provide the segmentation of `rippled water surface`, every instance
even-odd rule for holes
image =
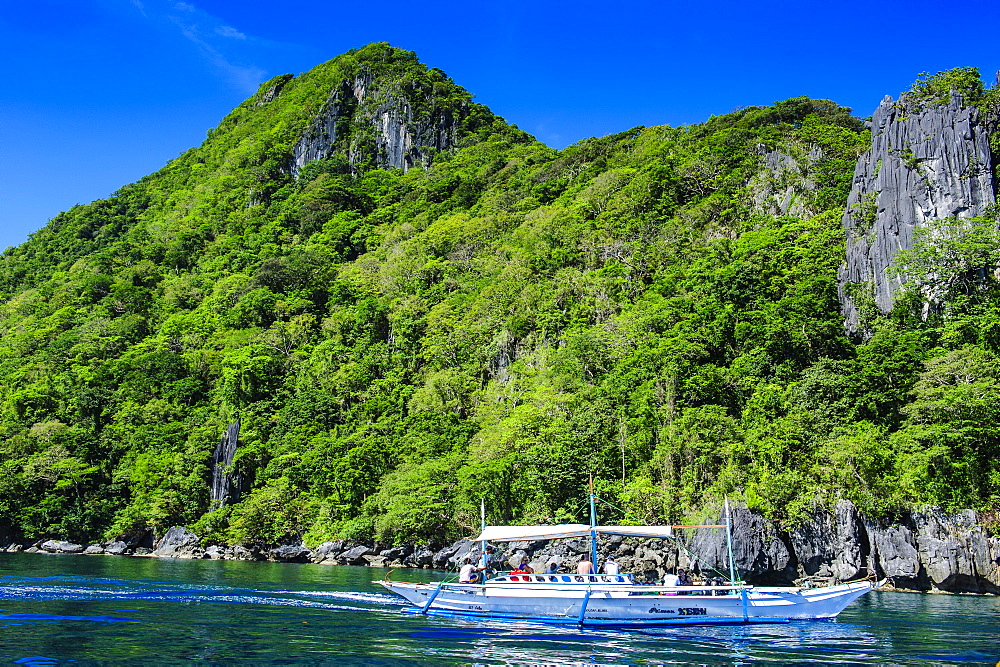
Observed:
[[[415,664],[653,664],[675,662],[718,663],[722,662],[963,663],[996,664],[1000,657],[1000,598],[872,592],[850,606],[836,621],[774,625],[615,631],[597,631],[419,617],[401,614],[402,602],[370,581],[386,571],[366,568],[209,561],[183,561],[95,556],[0,554],[0,663],[43,664],[143,661],[157,664],[186,661],[396,665]],[[393,578],[424,581],[439,578],[438,572],[398,571]]]

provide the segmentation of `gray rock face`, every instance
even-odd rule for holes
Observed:
[[[389,560],[384,556],[371,554],[363,556],[364,564],[370,567],[385,567]]]
[[[954,590],[972,592],[989,592],[1000,593],[1000,582],[997,578],[997,561],[991,558],[989,541],[978,522],[974,512],[966,511],[955,515],[924,513],[913,514],[914,536],[920,562],[932,587],[941,590]]]
[[[432,559],[432,567],[439,569],[450,569],[456,562],[461,563],[472,551],[475,545],[471,540],[463,539],[446,548],[435,553]],[[477,552],[476,557],[479,557]]]
[[[883,575],[896,579],[906,585],[916,585],[920,571],[920,562],[912,532],[909,528],[901,524],[891,525],[884,527],[869,523],[868,531],[872,538],[872,550],[874,557],[874,563]]]
[[[238,446],[238,441],[240,429],[240,422],[236,421],[228,425],[225,433],[213,452],[212,477],[210,492],[210,500],[214,508],[239,501],[244,489],[244,481],[242,475],[231,470],[232,461]]]
[[[313,560],[318,563],[327,560],[334,560],[339,554],[345,550],[346,546],[344,540],[339,540],[332,542],[326,542],[317,547],[313,554]]]
[[[199,545],[199,537],[181,526],[174,526],[159,540],[150,554],[156,557],[169,558],[204,558],[204,551]],[[136,549],[136,554],[139,554],[139,549]]]
[[[77,544],[66,541],[58,540],[48,540],[39,545],[40,550],[52,553],[82,553],[85,549],[84,545]]]
[[[130,550],[134,550],[142,548],[147,549],[146,553],[152,552],[156,545],[156,540],[151,530],[141,530],[118,538],[125,542]]]
[[[337,152],[338,128],[347,126],[351,120],[359,119],[374,130],[374,156],[366,155],[373,149],[368,143],[351,140],[348,150],[348,161],[353,165],[372,157],[376,165],[383,168],[392,167],[407,170],[415,166],[428,166],[434,152],[454,149],[457,142],[456,120],[449,112],[435,109],[421,113],[416,111],[413,104],[398,91],[376,89],[377,84],[371,72],[363,69],[352,82],[346,82],[332,93],[293,149],[291,171],[296,176],[308,162],[330,157]]]
[[[241,546],[232,546],[224,547],[217,545],[213,545],[206,548],[201,557],[204,558],[218,560],[229,560],[258,561],[263,559],[259,551],[245,548]]]
[[[413,554],[412,554],[404,560],[409,565],[417,567],[430,567],[432,564],[434,556],[434,552],[426,548],[421,549],[416,549]]]
[[[822,512],[815,515],[808,521],[790,531],[790,542],[803,576],[821,579],[827,578],[839,581],[847,581],[860,577],[865,566],[865,557],[869,551],[867,534],[856,508],[852,503],[842,500],[837,502],[833,514]]]
[[[743,573],[746,580],[752,583],[775,583],[794,580],[795,572],[793,557],[774,525],[744,508],[733,508],[732,514],[733,552],[736,567]],[[725,531],[718,529],[701,529],[694,532],[688,543],[688,550],[699,555],[702,564],[718,572],[729,572],[728,552]]]
[[[389,561],[402,561],[412,553],[413,548],[409,546],[400,546],[383,550],[379,552],[380,556],[385,558]]]
[[[337,121],[342,114],[346,116],[350,113],[346,100],[353,99],[351,90],[338,89],[334,91],[324,104],[320,111],[295,145],[293,152],[291,171],[296,176],[306,164],[313,161],[330,157],[334,152],[334,147],[337,137]]]
[[[847,285],[857,284],[874,298],[875,305],[884,313],[891,311],[894,293],[904,281],[887,276],[887,270],[898,252],[912,248],[914,230],[929,221],[946,218],[980,216],[995,200],[989,139],[976,108],[964,106],[961,96],[952,93],[950,104],[922,108],[904,100],[896,103],[887,95],[872,117],[872,148],[858,160],[843,222],[847,237],[846,264],[840,269],[838,285],[848,330],[856,331],[859,320],[858,304],[852,299]]]
[[[295,77],[291,74],[286,74],[273,78],[265,90],[264,86],[268,84],[263,84],[258,92],[258,98],[254,106],[262,106],[274,100],[280,93],[286,84]]]
[[[104,551],[106,554],[115,555],[123,555],[127,553],[129,549],[128,544],[123,541],[115,541],[105,545]]]
[[[790,155],[777,151],[768,151],[764,148],[760,172],[749,182],[749,187],[756,212],[773,216],[785,216],[808,217],[816,213],[810,206],[810,199],[806,194],[816,189],[816,183],[810,178],[810,170],[824,157],[820,148],[813,148],[809,153],[798,159]]]
[[[337,558],[340,561],[347,564],[356,565],[362,565],[366,564],[364,557],[373,554],[374,550],[370,547],[362,545],[353,548],[340,554]]]
[[[313,554],[308,548],[301,544],[299,545],[283,545],[270,550],[268,554],[270,560],[281,562],[296,562],[300,563],[309,562]]]
[[[226,548],[225,553],[225,558],[230,560],[257,561],[262,560],[261,554],[255,549],[249,549],[239,545],[237,545]]]
[[[91,555],[105,554],[104,548],[100,545],[96,544],[92,544],[87,546],[83,553]]]

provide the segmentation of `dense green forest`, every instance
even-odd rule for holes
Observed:
[[[874,516],[927,504],[996,511],[1000,503],[1000,298],[994,273],[998,251],[994,220],[973,220],[974,234],[929,234],[899,263],[911,286],[890,315],[868,312],[862,334],[848,336],[840,310],[835,273],[844,256],[843,214],[856,159],[871,143],[863,122],[834,102],[803,98],[739,110],[692,126],[638,128],[554,150],[497,117],[438,70],[427,68],[411,53],[374,43],[299,75],[274,78],[210,132],[204,144],[108,198],[71,209],[0,258],[0,469],[0,533],[22,538],[106,539],[184,524],[210,541],[262,545],[341,538],[440,543],[470,533],[485,497],[492,522],[541,522],[585,518],[580,501],[589,474],[630,521],[656,522],[693,516],[727,494],[788,525],[816,506],[845,496]],[[336,152],[297,171],[289,167],[294,146],[331,93],[361,75],[369,76],[376,99],[455,120],[456,145],[407,170],[381,167],[363,110],[338,120]],[[234,466],[249,483],[243,499],[216,509],[208,503],[211,455],[228,422],[243,424]],[[960,84],[974,103],[988,99],[976,71],[965,68],[918,82],[909,94],[930,104]],[[943,306],[927,312],[921,296],[930,282],[948,294]],[[765,154],[780,153],[801,166],[800,172],[765,168]],[[795,201],[781,216],[773,194],[789,190]]]

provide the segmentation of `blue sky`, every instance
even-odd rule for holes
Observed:
[[[911,0],[799,2],[693,2],[622,0],[616,2],[499,0],[481,5],[445,0],[433,3],[386,1],[376,3],[306,0],[183,0],[36,0],[5,3],[0,12],[0,56],[5,66],[0,105],[0,248],[19,244],[61,210],[100,198],[156,169],[205,138],[205,133],[264,80],[284,72],[300,73],[351,48],[377,40],[415,51],[424,63],[442,69],[507,120],[555,147],[641,125],[693,123],[746,105],[766,104],[800,95],[832,99],[868,117],[884,94],[898,95],[920,74],[962,66],[978,66],[990,84],[1000,63],[995,36],[1000,23],[1000,2],[961,0],[950,3]]]

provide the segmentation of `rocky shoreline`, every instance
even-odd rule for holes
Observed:
[[[865,518],[849,501],[840,500],[832,511],[820,511],[789,532],[743,508],[733,511],[733,536],[735,561],[746,582],[761,585],[827,585],[872,575],[889,579],[889,586],[897,590],[955,593],[1000,594],[1000,538],[989,536],[973,511],[951,514],[935,511],[906,513],[890,524]],[[478,558],[479,546],[466,538],[437,551],[421,545],[396,546],[339,541],[327,542],[312,550],[299,543],[268,549],[239,546],[202,545],[200,537],[182,527],[173,527],[158,539],[82,544],[52,539],[25,545],[11,542],[2,548],[7,552],[54,553],[283,562],[401,568],[457,569],[467,557]],[[678,545],[664,540],[611,537],[601,541],[599,561],[612,554],[623,570],[650,580],[660,580],[665,573],[683,568],[706,575],[728,571],[724,530],[689,530]],[[590,548],[586,538],[552,542],[515,542],[498,546],[497,563],[518,563],[525,555],[537,571],[552,562],[571,569]]]

